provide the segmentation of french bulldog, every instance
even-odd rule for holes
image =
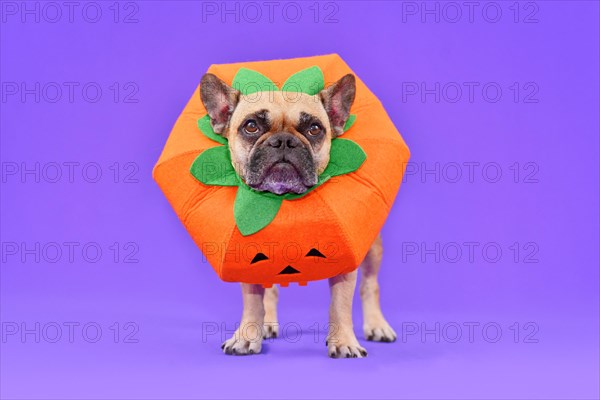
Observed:
[[[214,132],[227,138],[234,169],[247,185],[257,191],[266,191],[281,195],[287,193],[302,194],[317,183],[318,177],[328,165],[332,139],[341,135],[355,97],[356,85],[354,75],[348,74],[315,95],[295,92],[293,97],[281,91],[262,92],[245,95],[228,85],[213,74],[206,73],[201,80],[200,96],[210,118]],[[276,285],[266,290],[260,285],[242,283],[243,311],[241,323],[233,336],[222,344],[223,353],[231,355],[246,355],[261,353],[262,339],[278,337],[277,305],[279,295]],[[329,278],[331,297],[329,316],[329,330],[326,340],[328,355],[333,358],[361,358],[367,356],[367,352],[359,343],[353,330],[352,313],[353,296],[357,281],[357,271]],[[367,341],[392,342],[398,337],[386,320],[380,307],[378,277],[383,249],[380,235],[372,245],[361,266],[360,293],[364,317],[363,330]]]

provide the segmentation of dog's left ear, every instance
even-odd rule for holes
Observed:
[[[234,89],[213,74],[208,73],[203,76],[200,85],[200,93],[201,99],[210,117],[214,132],[218,134],[223,134],[229,122],[229,120],[238,102],[239,98],[240,92]]]
[[[350,109],[353,103],[355,96],[355,82],[356,80],[354,74],[347,74],[332,85],[320,92],[319,95],[330,120],[333,130],[333,136],[336,137],[342,135],[344,126],[350,114]]]

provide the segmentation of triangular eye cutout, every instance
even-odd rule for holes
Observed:
[[[326,258],[323,254],[316,249],[314,248],[312,248],[306,255],[306,257],[312,256],[317,257]]]
[[[258,252],[252,260],[250,264],[253,264],[260,261],[267,260],[268,258],[265,254]]]

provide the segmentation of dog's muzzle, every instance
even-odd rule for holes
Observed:
[[[249,186],[256,190],[267,191],[278,194],[293,193],[300,194],[305,192],[317,183],[317,177],[315,169],[315,165],[311,151],[299,138],[289,132],[279,132],[272,135],[263,142],[259,146],[251,157],[249,164],[249,173],[246,180]]]

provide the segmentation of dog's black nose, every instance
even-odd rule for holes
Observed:
[[[266,140],[266,144],[271,147],[281,149],[283,150],[287,148],[292,149],[297,147],[301,145],[301,141],[297,137],[292,134],[285,132],[282,132],[274,134]]]

